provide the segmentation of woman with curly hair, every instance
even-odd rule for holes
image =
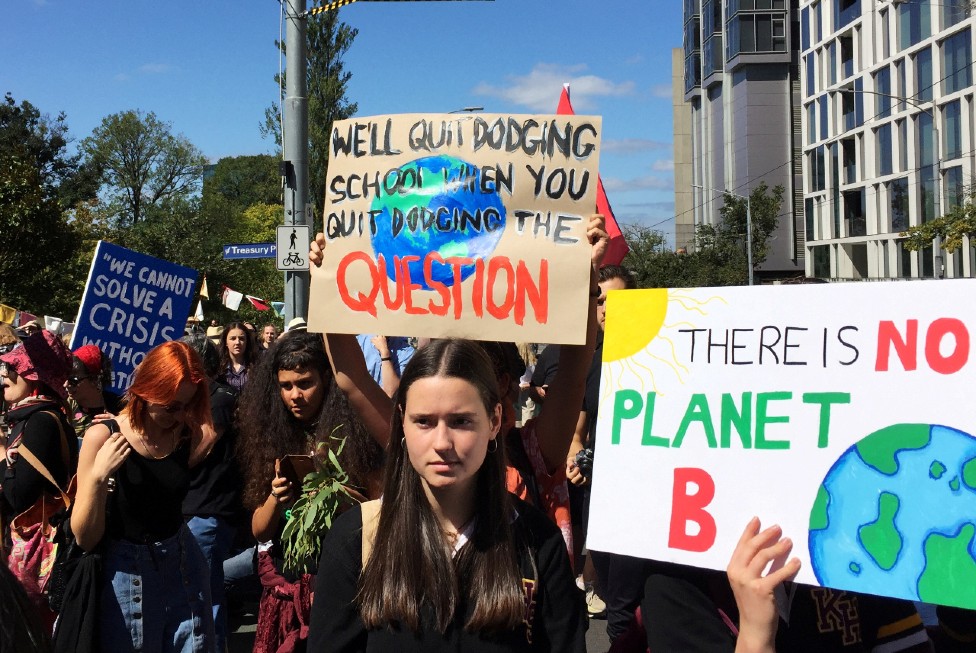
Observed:
[[[183,342],[172,341],[150,350],[137,368],[127,395],[127,405],[118,418],[93,425],[86,433],[80,455],[77,496],[71,514],[71,527],[78,543],[86,552],[101,547],[103,575],[98,612],[99,651],[143,651],[149,653],[203,653],[214,649],[214,630],[206,560],[184,522],[182,503],[190,485],[191,469],[205,457],[214,443],[207,378],[198,354]]]
[[[243,390],[248,378],[248,373],[257,360],[258,350],[254,333],[242,322],[230,322],[224,329],[220,336],[219,346],[220,356],[220,369],[224,381],[239,392]]]
[[[259,543],[258,572],[263,586],[254,650],[258,653],[304,650],[314,578],[311,574],[293,575],[284,572],[280,537],[285,524],[285,513],[299,496],[301,488],[293,486],[280,470],[281,459],[288,455],[309,455],[320,453],[323,447],[335,448],[342,439],[346,441],[338,458],[356,488],[365,496],[374,497],[380,494],[383,453],[352,413],[333,376],[321,336],[303,332],[293,332],[274,342],[254,369],[240,401],[238,454],[245,477],[243,500],[246,509],[252,511],[252,531]]]

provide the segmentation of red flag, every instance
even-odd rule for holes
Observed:
[[[264,300],[250,295],[245,295],[248,300],[254,307],[257,311],[271,310],[271,306]]]
[[[596,211],[606,218],[606,228],[609,238],[609,244],[603,261],[604,265],[619,265],[630,250],[616,220],[606,195],[602,180],[598,173],[597,184]],[[557,115],[576,115],[570,101],[569,84],[564,84],[557,108]]]

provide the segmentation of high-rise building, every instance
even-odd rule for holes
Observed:
[[[776,278],[803,272],[804,264],[803,198],[802,194],[798,0],[684,0],[684,98],[691,106],[692,187],[695,224],[714,224],[719,222],[724,190],[744,197],[762,181],[771,188],[780,185],[786,190],[778,224],[771,241],[771,250],[764,263],[756,268],[758,275]]]
[[[923,224],[962,202],[972,181],[976,126],[974,115],[972,0],[800,0],[803,104],[804,206],[808,276],[838,279],[957,277],[976,276],[976,258],[968,242],[953,254],[944,253],[938,241],[924,251],[912,252],[904,247],[902,233],[911,226]]]
[[[689,252],[694,250],[695,232],[695,218],[692,170],[693,166],[691,146],[691,113],[689,103],[684,100],[684,50],[675,47],[672,51],[672,89],[673,123],[674,203],[675,225],[675,250]]]

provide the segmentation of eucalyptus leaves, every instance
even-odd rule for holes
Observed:
[[[337,459],[345,444],[345,438],[331,438],[340,444],[333,449],[324,442],[320,443],[315,457],[317,469],[304,478],[301,494],[287,514],[287,522],[282,533],[282,546],[284,554],[284,572],[291,574],[311,573],[317,566],[322,540],[339,514],[362,499],[359,493],[346,487],[349,478]]]

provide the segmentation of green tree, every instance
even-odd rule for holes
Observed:
[[[965,236],[969,236],[971,245],[976,243],[976,186],[970,186],[966,192],[963,202],[953,207],[943,215],[922,224],[911,227],[900,235],[906,238],[904,245],[909,250],[916,251],[931,247],[936,238],[941,238],[941,247],[951,253],[963,246]]]
[[[753,266],[760,266],[768,256],[770,248],[769,240],[778,223],[785,190],[780,184],[770,190],[765,182],[761,182],[750,192],[751,209]],[[743,197],[726,192],[723,198],[723,206],[719,211],[722,219],[714,229],[714,235],[706,232],[700,235],[713,247],[724,249],[735,249],[745,253],[745,235],[747,231],[747,200]]]
[[[153,112],[145,113],[139,110],[130,110],[107,116],[91,135],[80,143],[80,147],[87,160],[101,172],[101,181],[116,213],[116,221],[119,226],[134,226],[142,221],[148,209],[192,194],[199,186],[206,158],[184,135],[174,135],[170,124],[159,120]]]
[[[330,11],[307,17],[307,74],[309,161],[309,199],[320,209],[325,196],[325,185],[332,125],[334,121],[346,119],[354,115],[358,109],[358,105],[347,98],[347,88],[353,74],[345,69],[343,59],[359,31],[339,20],[338,11]],[[271,137],[280,148],[282,142],[279,104],[275,103],[266,110],[265,119],[261,126],[262,133],[267,137]],[[274,80],[285,91],[284,74],[275,75]],[[285,54],[284,44],[276,40],[275,45]]]
[[[661,232],[642,225],[623,225],[622,230],[629,246],[629,253],[622,263],[633,271],[640,287],[645,288],[743,285],[748,282],[748,265],[745,248],[746,218],[746,200],[726,192],[724,205],[720,212],[722,219],[717,225],[699,224],[696,228],[696,251],[689,253],[675,253],[668,248],[665,235]],[[781,185],[770,190],[763,182],[751,191],[754,265],[760,265],[768,255],[770,236],[777,226],[784,190]]]
[[[17,103],[8,92],[0,104],[0,235],[0,301],[31,311],[73,317],[81,294],[75,290],[83,284],[88,268],[76,269],[70,265],[80,238],[70,219],[74,205],[93,196],[97,188],[90,170],[81,164],[78,156],[68,155],[67,146],[70,141],[64,113],[53,119],[44,115],[28,101]]]

